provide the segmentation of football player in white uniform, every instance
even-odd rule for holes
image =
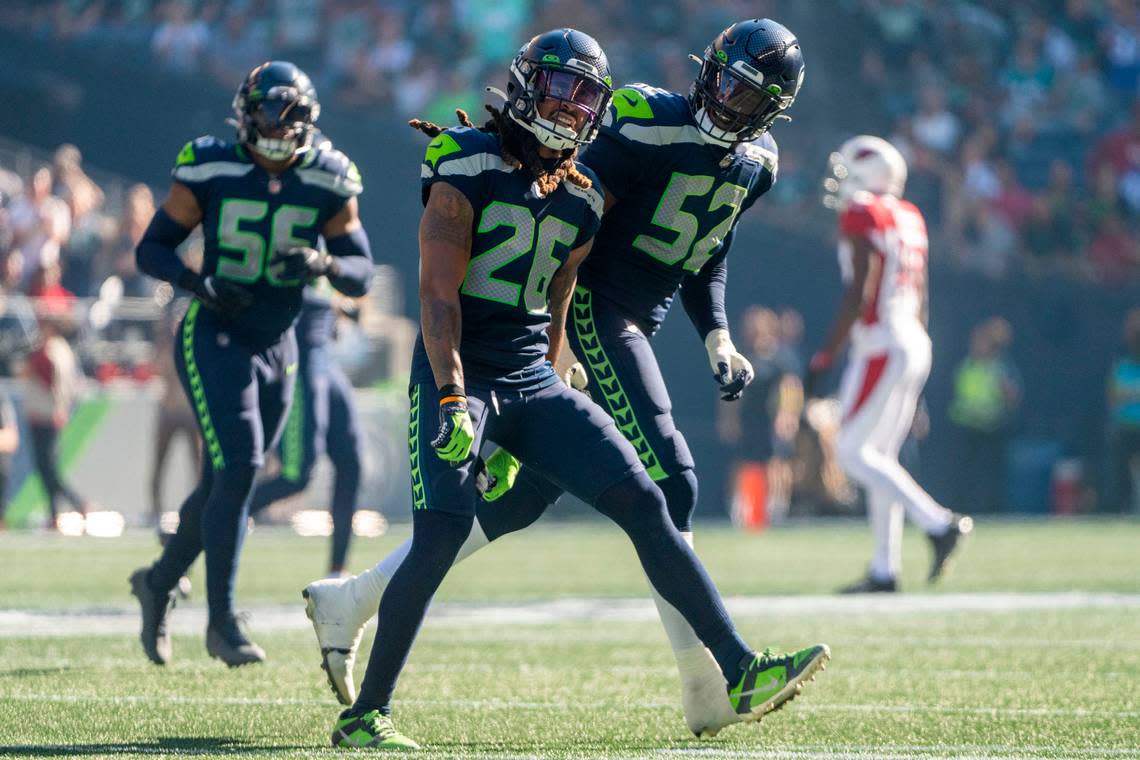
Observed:
[[[827,338],[811,360],[806,384],[809,389],[832,366],[834,358],[850,338],[849,358],[840,384],[841,426],[838,441],[838,458],[847,475],[865,489],[875,548],[867,577],[841,590],[845,593],[896,592],[901,565],[901,539],[904,513],[928,534],[934,551],[929,581],[940,578],[961,538],[972,530],[973,521],[938,504],[899,464],[898,453],[914,418],[917,404],[931,367],[931,342],[927,332],[927,235],[924,217],[914,205],[902,198],[908,168],[898,149],[879,137],[860,135],[845,142],[831,157],[825,203],[839,212],[839,261],[846,289]]]

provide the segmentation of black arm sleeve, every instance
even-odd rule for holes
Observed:
[[[179,245],[187,238],[192,230],[184,227],[171,218],[164,209],[159,208],[136,248],[136,263],[139,270],[152,277],[174,284],[181,284],[187,280],[186,274],[193,274],[183,263],[176,250]]]
[[[335,270],[328,274],[328,279],[335,289],[347,296],[354,297],[363,296],[370,288],[373,272],[373,264],[368,237],[363,228],[359,227],[351,232],[326,240],[326,248],[335,258]]]
[[[702,340],[715,328],[728,328],[725,304],[725,291],[727,279],[727,256],[734,234],[734,230],[729,233],[718,252],[696,273],[688,275],[682,282],[681,299],[686,312]]]

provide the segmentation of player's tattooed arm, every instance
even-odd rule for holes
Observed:
[[[847,340],[851,328],[864,308],[866,302],[875,295],[868,291],[879,281],[880,257],[872,255],[873,247],[866,238],[855,236],[847,237],[852,246],[852,278],[847,284],[827,338],[821,348],[821,352],[833,357],[842,349]]]
[[[419,227],[421,324],[425,346],[438,388],[450,384],[464,387],[463,369],[459,353],[462,325],[459,289],[465,276],[470,257],[474,211],[468,199],[454,187],[444,182],[438,182],[431,186],[429,198]]]
[[[553,276],[548,291],[548,300],[551,322],[547,329],[549,345],[547,359],[554,365],[558,365],[558,359],[565,341],[565,322],[576,283],[578,267],[583,259],[588,255],[593,243],[592,239],[578,248],[571,251],[567,259]]]

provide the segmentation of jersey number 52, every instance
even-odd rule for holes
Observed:
[[[723,242],[734,222],[748,191],[744,187],[729,183],[720,184],[712,195],[708,208],[709,215],[725,205],[731,208],[728,216],[694,244],[701,223],[697,216],[681,209],[685,201],[689,196],[704,197],[712,188],[715,178],[705,175],[689,175],[674,171],[662,196],[652,219],[654,225],[677,233],[672,243],[646,234],[639,234],[632,245],[668,265],[673,265],[688,257],[683,264],[684,270],[698,272]]]

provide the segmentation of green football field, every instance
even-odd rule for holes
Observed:
[[[698,525],[697,546],[745,637],[754,645],[790,648],[821,640],[832,646],[833,663],[796,701],[759,724],[733,726],[711,741],[694,740],[682,722],[672,657],[629,544],[609,525],[548,522],[498,543],[457,568],[441,590],[396,692],[396,725],[426,746],[425,757],[472,758],[1104,758],[1140,760],[1140,522],[1007,522],[982,520],[945,584],[930,590],[922,582],[929,551],[918,533],[907,534],[904,595],[855,598],[828,594],[862,572],[869,550],[867,530],[859,523],[782,527],[758,536]],[[194,569],[195,596],[174,612],[176,662],[165,668],[152,667],[142,656],[126,576],[158,551],[151,535],[139,533],[116,539],[72,539],[28,533],[0,533],[0,757],[335,757],[327,741],[338,707],[325,685],[298,590],[324,569],[327,542],[259,529],[247,540],[239,587],[239,605],[252,611],[252,635],[270,654],[267,664],[230,671],[204,654],[201,568]],[[352,566],[360,570],[408,536],[399,528],[381,539],[356,541]]]

